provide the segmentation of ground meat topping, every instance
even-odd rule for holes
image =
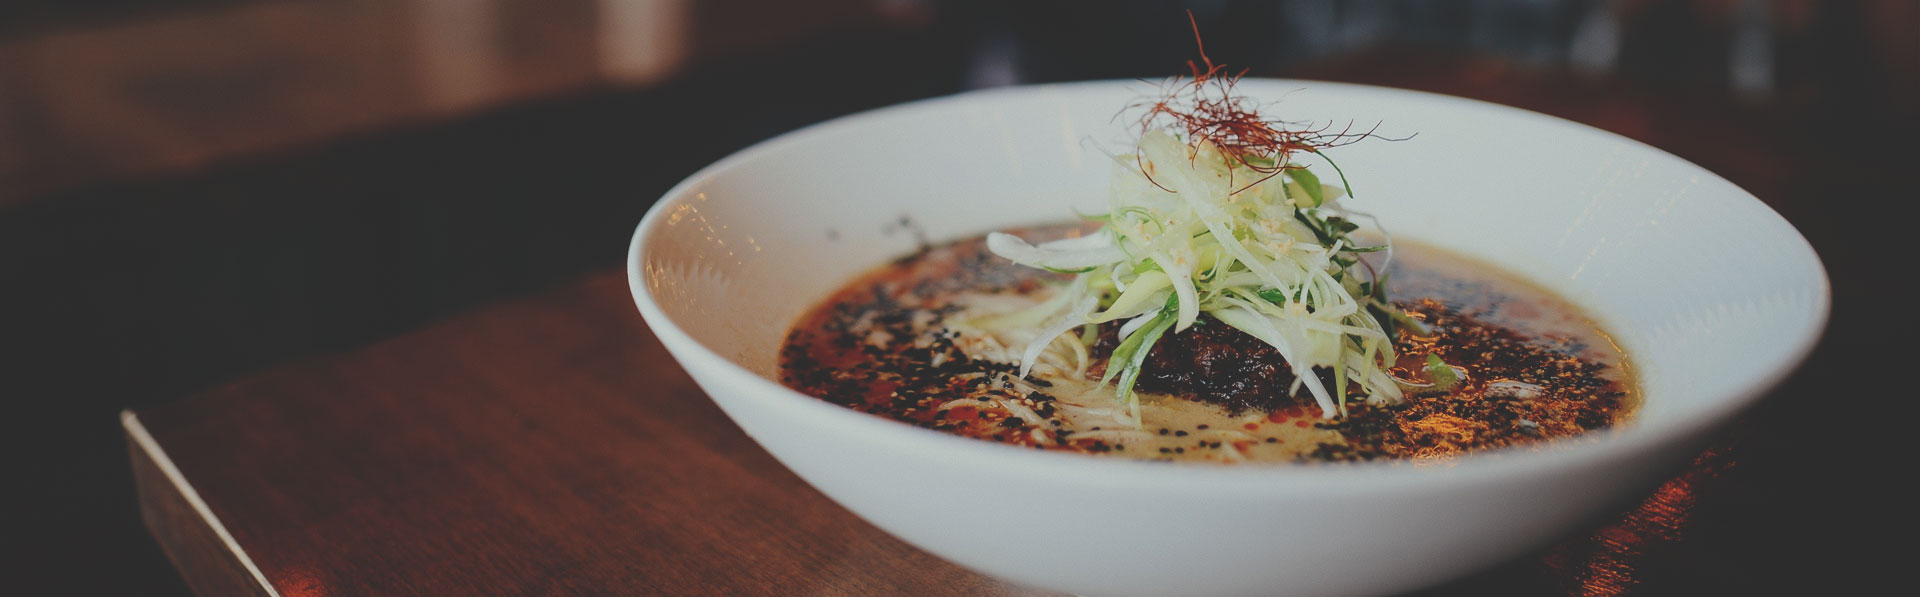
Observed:
[[[1284,359],[1273,347],[1210,317],[1203,316],[1185,331],[1168,334],[1155,343],[1142,367],[1136,387],[1144,391],[1176,395],[1220,405],[1235,414],[1256,411],[1263,413],[1301,403],[1288,393],[1295,377]],[[1101,364],[1117,344],[1118,321],[1101,326],[1099,340],[1090,349]]]

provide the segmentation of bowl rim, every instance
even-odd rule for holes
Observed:
[[[1813,298],[1816,314],[1791,335],[1794,345],[1782,352],[1758,375],[1711,399],[1701,408],[1657,421],[1637,421],[1603,431],[1526,446],[1492,450],[1432,461],[1394,460],[1341,463],[1261,463],[1257,464],[1165,463],[1023,448],[926,429],[832,404],[760,376],[694,339],[658,306],[643,277],[647,240],[661,228],[671,207],[692,199],[692,189],[761,156],[869,121],[904,113],[1011,96],[1042,95],[1052,91],[1140,84],[1138,80],[1103,80],[1000,87],[921,99],[854,113],[808,125],[750,145],[695,172],[665,192],[639,222],[628,248],[626,266],[630,291],[647,325],[688,371],[697,368],[718,372],[745,385],[757,402],[826,425],[841,426],[879,445],[1012,473],[1054,477],[1073,481],[1137,486],[1179,482],[1180,491],[1226,488],[1274,491],[1363,492],[1406,484],[1473,484],[1569,467],[1581,468],[1648,451],[1704,433],[1751,406],[1800,367],[1822,339],[1831,315],[1831,283],[1817,252],[1791,222],[1749,192],[1705,168],[1653,146],[1613,132],[1530,110],[1446,94],[1372,85],[1300,79],[1245,79],[1258,84],[1293,84],[1336,93],[1382,94],[1420,101],[1455,103],[1564,130],[1570,134],[1595,135],[1686,165],[1704,178],[1721,182],[1794,232],[1791,242],[1812,257],[1819,288]]]

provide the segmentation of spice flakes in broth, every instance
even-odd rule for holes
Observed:
[[[1399,331],[1394,377],[1418,384],[1429,383],[1428,354],[1453,367],[1458,380],[1449,390],[1409,386],[1403,404],[1376,406],[1350,400],[1346,417],[1324,420],[1310,397],[1276,394],[1252,405],[1141,392],[1142,425],[1138,429],[1110,386],[1098,387],[1101,341],[1073,342],[1069,333],[1042,353],[1030,376],[1019,378],[1019,353],[1034,337],[976,324],[985,318],[1015,313],[1046,299],[1068,276],[1015,265],[987,252],[980,237],[922,250],[865,273],[803,316],[781,347],[781,381],[796,390],[852,409],[959,435],[1021,446],[1154,460],[1237,462],[1301,462],[1443,457],[1576,435],[1624,422],[1638,402],[1627,361],[1606,335],[1566,301],[1484,264],[1417,244],[1400,242],[1390,274],[1399,306],[1428,325],[1429,336]],[[1083,226],[1058,226],[1018,231],[1022,237],[1041,239],[1085,234]]]

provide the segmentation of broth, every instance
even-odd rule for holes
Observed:
[[[974,325],[983,318],[1017,311],[1046,299],[1067,276],[1015,265],[987,252],[981,237],[921,250],[864,273],[805,314],[787,337],[780,353],[782,382],[795,390],[853,409],[932,429],[1015,445],[1141,459],[1234,462],[1309,462],[1441,457],[1568,437],[1621,424],[1639,403],[1628,361],[1610,339],[1573,305],[1547,291],[1491,266],[1432,247],[1400,242],[1390,269],[1396,304],[1430,327],[1430,337],[1400,330],[1395,343],[1399,359],[1391,374],[1402,380],[1424,381],[1430,353],[1454,367],[1460,381],[1448,391],[1409,386],[1402,404],[1373,406],[1353,400],[1342,418],[1323,419],[1310,396],[1262,390],[1253,402],[1208,400],[1142,391],[1140,429],[1113,396],[1113,386],[1098,387],[1101,341],[1085,356],[1050,349],[1027,379],[1018,377],[1017,358],[1030,338]],[[1069,236],[1083,231],[1074,225],[1023,231],[1025,237]]]

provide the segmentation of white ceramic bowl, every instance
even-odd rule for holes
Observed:
[[[875,525],[929,552],[1011,582],[1089,595],[1376,593],[1429,585],[1524,554],[1639,496],[1694,455],[1710,433],[1784,377],[1811,349],[1825,324],[1830,299],[1825,271],[1796,230],[1748,193],[1685,160],[1610,133],[1526,111],[1441,95],[1322,82],[1246,80],[1240,91],[1276,103],[1265,113],[1291,120],[1356,122],[1411,141],[1357,143],[1334,152],[1355,188],[1349,207],[1374,212],[1396,234],[1476,255],[1554,289],[1590,310],[1627,352],[1643,384],[1646,403],[1631,426],[1541,448],[1474,455],[1442,465],[1262,466],[1165,465],[1024,450],[934,432],[855,412],[792,391],[776,383],[776,349],[795,318],[851,276],[917,246],[914,229],[937,243],[1015,225],[1055,222],[1102,210],[1110,164],[1094,147],[1125,148],[1130,130],[1112,119],[1120,106],[1148,91],[1141,83],[1107,82],[999,89],[911,103],[827,122],[759,144],[708,167],[669,191],[640,223],[628,262],[634,296],[649,326],[704,390],[757,442],[816,488]]]

